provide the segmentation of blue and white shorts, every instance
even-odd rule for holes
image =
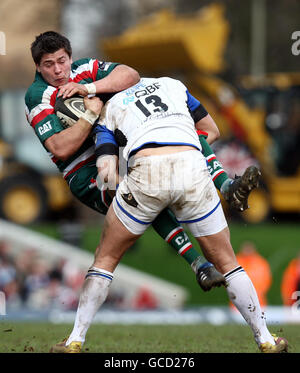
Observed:
[[[219,232],[225,228],[227,224],[218,194],[207,168],[206,159],[199,150],[190,150],[171,154],[150,156],[138,158],[130,157],[128,173],[118,187],[113,203],[114,212],[126,228],[133,234],[140,235],[148,228],[162,210],[168,207],[173,211],[179,223],[186,223],[194,237],[211,235]]]

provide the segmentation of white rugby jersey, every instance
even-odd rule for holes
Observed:
[[[199,101],[195,100],[189,93],[183,83],[178,80],[166,77],[160,78],[143,78],[134,86],[113,96],[106,104],[103,109],[99,121],[99,125],[103,128],[105,126],[109,133],[116,135],[116,130],[121,131],[123,139],[127,140],[123,155],[127,161],[130,156],[130,154],[137,151],[145,145],[151,143],[166,145],[190,145],[201,151],[201,146],[195,128],[195,124],[190,112],[194,104],[199,105]]]

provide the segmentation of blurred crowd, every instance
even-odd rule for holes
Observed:
[[[80,293],[86,272],[81,270],[69,260],[65,259],[60,259],[53,263],[49,263],[45,257],[41,257],[38,251],[34,248],[22,250],[16,254],[8,243],[4,241],[0,241],[0,292],[5,293],[5,302],[6,310],[10,311],[15,310],[25,309],[37,311],[47,311],[53,309],[59,309],[65,311],[75,311],[78,305]],[[158,304],[150,289],[147,289],[141,286],[134,297],[129,302],[124,293],[118,291],[110,292],[105,304],[107,308],[153,309],[157,308]]]
[[[66,259],[59,259],[56,263],[49,264],[34,248],[21,251],[17,254],[13,253],[9,244],[4,241],[0,241],[0,291],[5,294],[6,308],[13,309],[48,310],[54,308],[64,310],[76,310],[78,304],[81,287],[86,273]],[[268,304],[267,294],[272,284],[272,273],[268,261],[261,255],[253,242],[245,241],[240,247],[237,257],[238,263],[244,268],[251,279],[256,290],[261,304],[264,309]],[[281,284],[282,305],[291,306],[300,299],[300,252],[299,256],[291,260],[284,271]],[[136,309],[154,309],[158,306],[149,289],[141,288],[130,307]],[[113,307],[122,308],[124,304],[124,294],[113,293],[109,296],[106,303]],[[235,307],[230,303],[231,308]]]
[[[23,250],[17,254],[13,254],[10,245],[6,242],[0,241],[0,291],[5,293],[6,308],[14,309],[27,307],[31,309],[40,310],[52,308],[58,308],[66,310],[76,310],[79,298],[79,294],[85,274],[66,259],[59,259],[55,264],[49,264],[46,259],[41,257],[35,248]]]

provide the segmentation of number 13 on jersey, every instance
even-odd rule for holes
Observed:
[[[160,97],[156,95],[150,95],[152,96],[147,96],[145,99],[145,104],[142,103],[140,99],[138,99],[135,103],[135,104],[143,113],[146,117],[148,117],[154,113],[158,113],[165,112],[168,110],[168,106],[164,103],[162,101]]]

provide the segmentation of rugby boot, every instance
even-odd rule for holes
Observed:
[[[72,342],[68,345],[65,344],[68,338],[65,338],[63,341],[58,343],[51,347],[50,352],[51,353],[80,353],[82,348],[82,342],[74,341]]]
[[[206,262],[197,268],[196,273],[196,279],[203,291],[208,291],[215,287],[219,287],[223,285],[226,286],[226,282],[224,277],[221,273],[217,271],[213,264]]]
[[[252,190],[259,186],[259,180],[261,173],[257,167],[253,166],[249,166],[245,171],[242,176],[235,176],[235,178],[228,187],[226,191],[224,191],[223,195],[225,199],[228,203],[230,207],[241,212],[249,208],[248,203],[248,198]]]
[[[279,353],[288,352],[288,343],[286,339],[281,337],[279,337],[274,334],[271,335],[274,337],[275,345],[273,345],[269,342],[267,342],[260,344],[259,348],[262,353]]]

